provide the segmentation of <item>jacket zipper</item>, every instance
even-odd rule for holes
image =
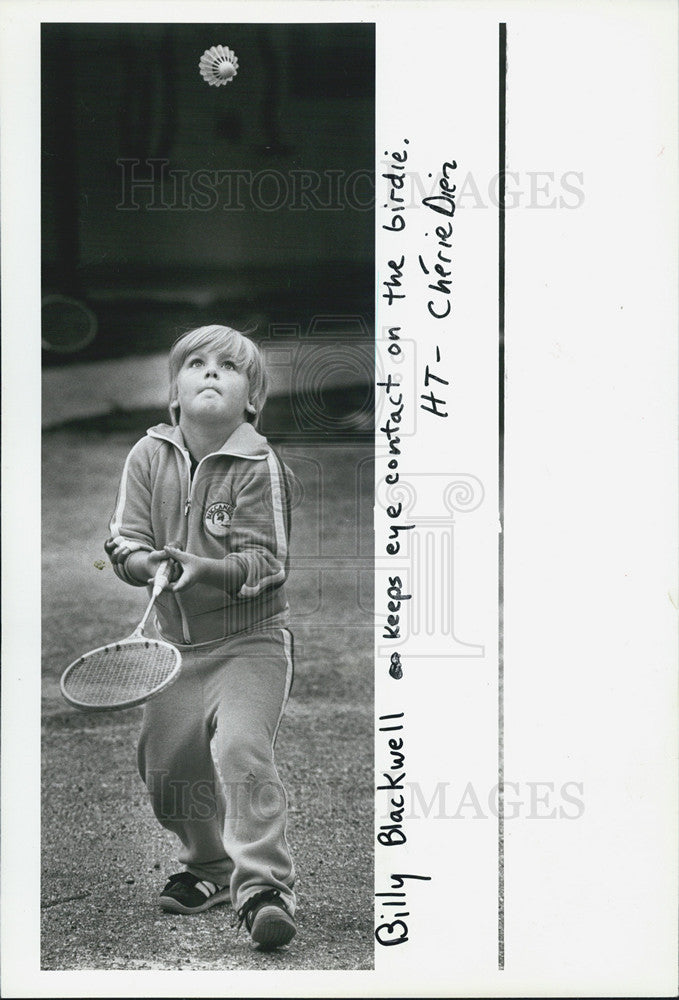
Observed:
[[[188,477],[187,497],[184,507],[184,513],[185,519],[188,519],[190,513],[192,502],[192,494],[201,464],[208,458],[217,453],[212,453],[203,457],[198,463],[195,470],[192,479],[190,459],[187,451],[180,450],[184,456],[186,461]],[[184,637],[186,643],[191,644],[190,632],[186,615],[180,599],[176,593],[175,596],[182,620],[182,629]],[[187,527],[185,541],[185,546],[188,541],[188,522]],[[176,443],[172,442],[177,447]]]
[[[181,448],[177,443],[167,436],[158,434],[154,434],[151,436],[167,441],[176,447],[184,457],[186,462],[188,478],[188,484],[187,497],[184,507],[184,515],[187,520],[191,509],[192,499],[192,493],[201,464],[208,458],[221,453],[219,452],[211,453],[203,457],[198,463],[192,479],[191,474],[190,459],[187,451]],[[182,630],[185,642],[189,645],[191,642],[190,632],[188,626],[188,622],[179,597],[175,592],[174,596],[182,619]],[[186,545],[188,538],[188,523],[184,544]]]
[[[220,452],[210,453],[202,458],[197,465],[193,476],[193,480],[191,479],[190,464],[190,460],[187,453],[183,452],[187,460],[188,466],[188,488],[187,497],[184,508],[184,513],[185,517],[189,516],[192,503],[192,494],[200,467],[207,459],[220,454]]]

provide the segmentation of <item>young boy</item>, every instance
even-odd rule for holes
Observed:
[[[294,868],[286,839],[286,796],[274,764],[273,747],[293,679],[292,645],[284,583],[288,572],[289,472],[254,427],[266,398],[267,380],[260,351],[250,339],[228,327],[206,326],[187,333],[174,344],[169,355],[171,425],[159,424],[134,446],[126,460],[106,548],[118,576],[132,586],[147,586],[161,563],[171,558],[170,586],[155,601],[157,626],[161,636],[181,649],[183,665],[179,680],[145,706],[138,755],[139,768],[160,824],[180,837],[183,871],[171,876],[160,896],[160,906],[175,913],[196,914],[229,898],[255,944],[266,950],[287,944],[295,934]]]

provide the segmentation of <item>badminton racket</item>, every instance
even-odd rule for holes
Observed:
[[[156,599],[169,582],[170,572],[170,561],[164,561],[155,574],[151,598],[141,621],[132,634],[127,637],[92,650],[84,654],[68,666],[62,675],[60,685],[62,695],[69,704],[82,711],[107,711],[127,708],[142,704],[161,692],[176,680],[181,669],[181,655],[175,647],[164,641],[143,636],[143,631]]]

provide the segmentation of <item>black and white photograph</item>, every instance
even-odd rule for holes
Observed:
[[[2,758],[0,938],[3,996],[661,997],[675,994],[679,980],[679,768],[677,758],[679,611],[679,271],[678,210],[679,8],[675,0],[604,1],[322,0],[0,0],[0,155],[2,322]]]
[[[44,969],[372,968],[373,441],[374,231],[374,26],[370,24],[162,24],[61,23],[41,25],[42,177],[43,516],[42,965]]]

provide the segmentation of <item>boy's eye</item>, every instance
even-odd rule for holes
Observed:
[[[189,368],[190,367],[198,367],[202,365],[203,364],[202,359],[195,357],[197,358],[192,358],[188,363]]]
[[[235,369],[235,365],[234,364],[231,360],[225,359],[221,361],[221,367],[234,370]]]

